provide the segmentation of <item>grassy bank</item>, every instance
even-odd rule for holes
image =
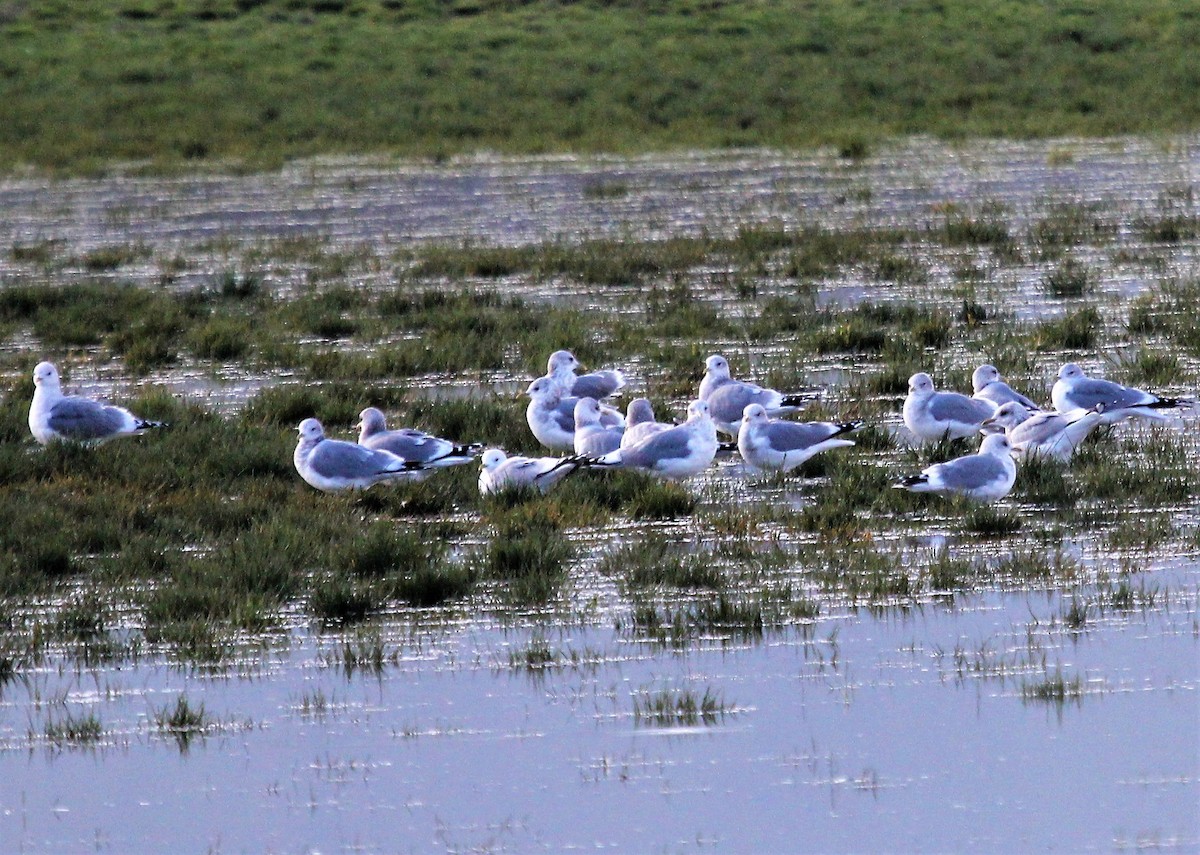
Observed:
[[[1200,104],[1192,95],[1200,84],[1200,3],[1102,1],[1085,7],[1007,0],[890,3],[823,0],[819,2],[703,3],[689,0],[559,3],[480,0],[52,0],[0,3],[0,171],[27,166],[76,173],[102,169],[113,160],[143,161],[160,170],[207,163],[259,168],[315,154],[376,152],[435,157],[482,148],[521,153],[554,150],[625,151],[688,147],[837,145],[852,156],[891,134],[929,133],[947,137],[1090,135],[1176,131],[1197,126]]]

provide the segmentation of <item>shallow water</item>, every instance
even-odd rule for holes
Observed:
[[[1192,544],[1137,557],[1129,577],[1140,598],[1132,609],[1096,609],[1101,589],[1122,563],[1089,531],[1069,545],[1085,564],[1084,579],[1067,590],[1019,581],[875,612],[823,596],[818,618],[767,629],[760,640],[698,639],[675,651],[621,631],[628,606],[588,561],[576,569],[567,603],[545,615],[514,614],[485,598],[454,610],[397,610],[379,626],[388,657],[378,673],[337,667],[343,637],[294,618],[268,639],[255,639],[218,675],[175,665],[159,650],[115,667],[80,667],[66,653],[0,687],[0,850],[9,851],[730,851],[984,851],[1160,849],[1200,852],[1200,567]],[[731,233],[746,223],[880,226],[935,222],[951,205],[973,214],[994,207],[1015,230],[1064,200],[1095,205],[1119,225],[1179,204],[1194,214],[1200,140],[945,144],[918,139],[855,164],[824,154],[743,153],[618,159],[482,159],[445,164],[313,163],[265,176],[0,182],[0,247],[60,240],[66,254],[141,241],[153,248],[152,260],[120,269],[120,278],[153,284],[162,258],[178,251],[194,262],[177,283],[184,288],[239,262],[246,250],[290,235],[384,254],[418,241],[513,244],[588,237]],[[228,377],[166,372],[153,381],[234,408],[261,384],[288,381],[230,370]],[[1103,298],[1123,302],[1161,275],[1196,275],[1194,241],[1166,252],[1166,271],[1131,268],[1105,280]],[[665,689],[717,697],[711,717],[659,725],[638,706]],[[156,727],[155,716],[182,696],[202,707],[214,726],[183,744]],[[1002,283],[1017,316],[1037,317],[1063,309],[1029,284],[1040,271],[1033,265]],[[46,724],[92,714],[103,724],[99,743],[47,740]],[[735,499],[748,495],[739,466],[724,465],[695,487]],[[76,389],[101,394],[123,376],[118,365],[74,375]],[[870,282],[847,280],[822,289],[823,300],[873,297]],[[1056,701],[1022,694],[1056,675],[1080,692]],[[535,642],[549,646],[556,666],[529,669],[521,656]],[[1073,632],[1064,619],[1073,597],[1091,604],[1084,628]],[[36,281],[40,272],[5,256],[0,275]],[[1184,529],[1195,529],[1195,508],[1182,508],[1172,518]],[[541,284],[513,283],[550,299],[561,295]],[[301,266],[279,276],[281,288],[304,279]],[[932,546],[946,539],[935,519],[924,536]],[[603,291],[569,295],[606,305]],[[1028,528],[1037,528],[1037,509],[1025,509]],[[968,547],[1003,552],[1004,542]],[[807,501],[782,489],[778,501]],[[826,366],[846,374],[862,366]]]

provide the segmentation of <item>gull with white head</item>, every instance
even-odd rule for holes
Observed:
[[[958,495],[981,502],[997,501],[1008,494],[1015,483],[1016,465],[1012,458],[1010,441],[1003,434],[992,434],[984,437],[978,452],[928,467],[919,474],[902,477],[892,486],[914,492],[930,492],[946,495]]]
[[[324,492],[336,492],[353,489],[364,489],[380,482],[415,478],[423,468],[419,463],[411,463],[388,451],[371,449],[355,443],[326,438],[321,422],[314,418],[307,418],[298,425],[298,441],[293,457],[294,466],[303,479],[313,487]]]
[[[846,435],[864,426],[862,420],[843,423],[815,422],[801,423],[770,419],[762,405],[750,404],[745,409],[738,438],[738,449],[745,461],[756,469],[787,472],[824,450],[855,445]]]
[[[983,421],[993,416],[997,405],[990,401],[966,396],[955,392],[937,392],[928,373],[913,374],[909,382],[909,392],[903,405],[903,421],[907,428],[922,442],[933,442],[945,438],[965,438],[973,436],[978,432]]]
[[[33,373],[35,388],[29,412],[28,422],[33,437],[43,445],[53,441],[71,441],[88,444],[99,444],[118,437],[137,435],[153,428],[165,427],[164,423],[143,419],[125,408],[78,396],[67,396],[62,392],[60,375],[54,364],[43,361],[36,366]]]

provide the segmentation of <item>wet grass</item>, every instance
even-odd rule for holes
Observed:
[[[329,652],[325,664],[352,673],[377,673],[395,657],[370,631],[398,609],[456,607],[481,597],[519,610],[572,603],[572,573],[597,571],[617,583],[625,637],[674,648],[711,641],[757,642],[770,633],[814,621],[829,603],[900,609],[983,586],[1075,586],[1088,572],[1061,543],[1070,530],[1134,563],[1146,550],[1170,548],[1195,527],[1180,516],[1200,492],[1194,442],[1178,433],[1122,426],[1095,434],[1070,463],[1024,461],[1012,496],[992,507],[890,490],[896,475],[975,450],[976,442],[942,442],[911,449],[896,425],[909,374],[928,369],[942,388],[968,389],[971,364],[991,360],[1018,386],[1044,399],[1056,365],[1077,353],[1106,356],[1109,377],[1156,387],[1195,388],[1197,282],[1166,278],[1126,306],[1088,296],[1107,273],[1103,261],[1079,267],[1072,252],[1121,242],[1103,210],[1064,202],[1018,230],[1002,206],[948,207],[930,222],[903,229],[821,229],[748,223],[729,236],[552,242],[519,247],[414,245],[391,253],[303,238],[223,248],[221,266],[198,288],[138,287],[103,275],[150,262],[165,271],[188,269],[187,252],[132,243],[99,249],[94,260],[52,241],[13,246],[11,256],[27,268],[0,284],[0,328],[17,340],[31,337],[59,361],[68,385],[114,375],[139,413],[171,422],[171,430],[96,448],[34,447],[25,424],[35,355],[26,346],[0,355],[0,364],[14,379],[0,405],[0,594],[6,604],[55,603],[36,648],[27,632],[0,660],[18,675],[51,643],[82,663],[157,655],[219,667],[246,641],[280,633],[283,613],[308,615],[316,632],[348,639]],[[627,471],[580,471],[545,496],[529,490],[481,499],[474,465],[441,470],[422,480],[340,497],[318,494],[300,482],[290,463],[297,422],[315,415],[333,437],[350,439],[361,408],[382,407],[391,423],[518,452],[541,452],[525,425],[521,385],[544,370],[546,354],[565,345],[592,366],[628,366],[663,418],[678,416],[695,391],[707,353],[727,349],[737,371],[783,389],[811,385],[815,371],[845,372],[802,418],[864,419],[854,447],[822,455],[789,476],[747,478],[728,465],[710,480],[678,484]],[[186,370],[217,376],[231,368],[267,376],[267,386],[226,416],[134,378]],[[1028,278],[1032,262],[1047,271],[1044,288],[1066,311],[1050,320],[1020,322],[995,304],[993,279],[1017,272]],[[821,281],[836,277],[872,283],[872,300],[817,308]],[[540,294],[563,285],[606,295],[604,312]],[[930,528],[946,540],[943,550],[908,543]],[[1085,627],[1100,606],[1090,601],[1069,622]],[[616,189],[590,195],[595,204],[624,196]],[[1115,589],[1111,607],[1141,598]],[[931,306],[907,288],[942,294]],[[293,284],[282,288],[275,277],[292,268]],[[71,273],[44,282],[47,267]],[[462,388],[441,394],[447,377]]]
[[[702,694],[694,690],[668,687],[660,689],[642,688],[633,698],[633,714],[636,724],[658,727],[709,725],[719,724],[731,713],[721,694],[707,686]]]

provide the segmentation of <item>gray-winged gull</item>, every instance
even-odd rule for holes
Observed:
[[[95,444],[119,437],[137,435],[148,429],[164,427],[164,423],[143,419],[125,408],[78,396],[63,395],[59,373],[52,363],[43,361],[36,366],[33,373],[35,389],[29,412],[28,422],[32,434],[38,443],[45,444],[55,440],[63,440]]]
[[[1016,465],[1011,456],[1011,446],[1006,436],[999,434],[991,434],[983,438],[979,452],[928,467],[919,474],[902,477],[892,486],[916,492],[931,492],[947,495],[960,495],[977,501],[990,502],[1005,497],[1011,490],[1016,478]]]
[[[306,418],[297,427],[299,438],[293,457],[295,467],[303,479],[314,488],[326,492],[336,492],[351,489],[364,489],[378,482],[416,477],[422,468],[420,464],[410,462],[388,451],[371,449],[354,443],[326,438],[321,422],[314,418]]]
[[[984,420],[994,415],[996,406],[993,402],[970,397],[954,392],[937,392],[928,373],[913,374],[909,382],[909,392],[903,405],[903,420],[905,425],[919,440],[927,442],[940,440],[944,437],[955,438],[966,438],[976,434]]]
[[[843,423],[815,422],[801,423],[770,419],[762,405],[752,404],[745,408],[738,439],[737,447],[744,460],[754,468],[786,472],[797,467],[819,452],[836,447],[854,446],[854,442],[845,436],[864,425],[861,420]]]

